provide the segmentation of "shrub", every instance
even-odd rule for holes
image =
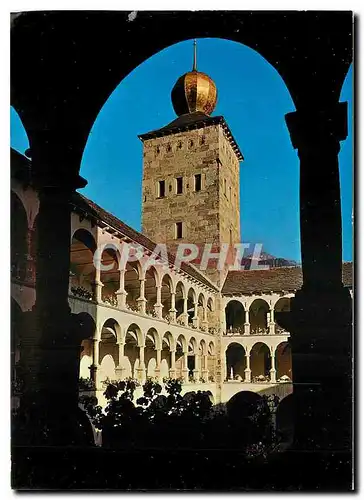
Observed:
[[[86,378],[80,377],[79,382],[79,390],[82,391],[92,391],[96,390],[96,387],[94,381],[90,378]]]
[[[206,448],[237,448],[248,455],[260,454],[272,445],[274,436],[271,424],[269,407],[262,397],[247,417],[243,417],[238,421],[231,418],[224,405],[212,406],[211,393],[204,391],[190,392],[182,396],[182,382],[178,379],[164,379],[164,387],[154,380],[147,380],[143,387],[143,394],[134,402],[134,394],[138,384],[135,380],[128,380],[109,383],[104,393],[108,403],[103,411],[95,398],[83,396],[80,401],[95,427],[102,431],[102,446],[112,448],[187,448],[191,449]]]

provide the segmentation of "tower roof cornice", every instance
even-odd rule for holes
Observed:
[[[244,157],[224,117],[220,115],[211,117],[201,112],[196,112],[194,113],[187,113],[178,117],[167,125],[165,127],[142,134],[138,135],[138,138],[143,142],[148,140],[191,130],[203,128],[214,125],[221,125],[225,135],[237,157],[239,161],[243,161]]]

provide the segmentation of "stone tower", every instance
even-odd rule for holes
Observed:
[[[196,44],[193,70],[179,78],[172,91],[172,102],[178,118],[163,128],[139,136],[143,143],[142,222],[142,232],[156,243],[166,243],[170,251],[174,253],[179,243],[194,243],[200,248],[199,257],[191,263],[199,267],[201,255],[206,243],[212,244],[212,253],[222,249],[222,244],[233,245],[240,242],[240,209],[239,194],[240,178],[239,167],[243,157],[224,118],[220,116],[211,117],[210,114],[216,106],[217,96],[215,84],[207,75],[196,70]],[[217,260],[210,260],[205,273],[218,285],[223,277],[216,269]]]

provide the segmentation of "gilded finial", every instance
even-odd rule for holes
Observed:
[[[194,50],[193,63],[193,67],[192,71],[197,71],[197,41],[198,40],[194,39]]]
[[[197,70],[197,40],[193,39],[193,65],[192,70],[186,73],[179,78],[172,89],[171,95],[173,107],[178,116],[198,112],[209,115],[213,112],[217,102],[217,91],[216,86],[212,79],[206,74]]]

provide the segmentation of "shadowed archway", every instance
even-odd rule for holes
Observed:
[[[341,286],[341,251],[340,188],[338,184],[337,161],[339,142],[346,137],[346,107],[338,103],[341,87],[351,60],[352,17],[350,13],[278,13],[274,18],[268,13],[187,13],[139,13],[131,23],[127,13],[85,13],[29,12],[12,17],[12,86],[11,99],[28,132],[33,162],[33,171],[41,193],[39,235],[39,278],[37,282],[37,306],[45,313],[39,323],[42,339],[47,337],[53,350],[67,328],[67,293],[69,262],[69,194],[84,184],[78,175],[82,154],[93,123],[104,102],[121,79],[148,57],[174,42],[197,36],[216,36],[230,38],[255,48],[274,65],[284,78],[298,111],[287,117],[294,148],[298,148],[301,161],[301,229],[304,283],[303,292],[296,297],[292,313],[296,341],[291,342],[293,353],[311,353],[312,332],[319,330],[333,357],[339,352],[348,352],[345,368],[338,371],[334,362],[327,368],[331,372],[314,382],[322,384],[325,400],[331,411],[324,414],[320,405],[313,401],[311,416],[301,426],[302,437],[313,426],[323,429],[328,421],[335,444],[342,446],[347,437],[336,422],[350,421],[350,417],[334,404],[338,388],[342,387],[340,401],[343,408],[351,406],[346,373],[350,373],[350,349],[347,345],[350,336],[351,320],[349,296]],[[39,400],[34,406],[46,405],[52,415],[62,415],[61,421],[67,423],[66,400],[52,408],[49,404],[59,372],[67,366],[67,361],[59,359],[49,371],[48,384],[41,395],[34,394]],[[308,381],[307,366],[293,356],[295,376],[301,388]],[[75,387],[71,386],[63,397],[75,407]],[[56,432],[50,432],[48,443],[58,442]],[[326,381],[333,378],[340,381],[333,389]],[[141,34],[152,43],[140,45]],[[57,236],[52,229],[53,220],[57,220]],[[164,30],[155,30],[162,18]],[[319,440],[324,449],[326,439],[322,435]],[[71,431],[61,433],[67,437],[76,435]],[[310,398],[303,391],[302,403]],[[336,410],[341,413],[342,419],[336,417]]]

